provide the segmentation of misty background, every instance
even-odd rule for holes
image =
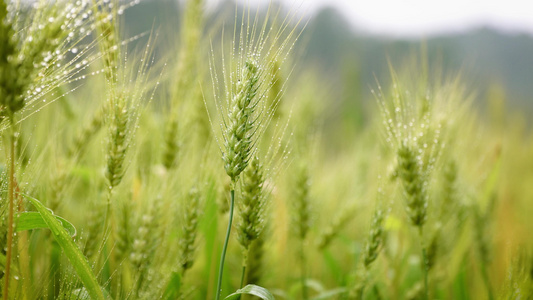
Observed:
[[[332,98],[353,113],[353,122],[363,122],[365,101],[372,99],[369,95],[378,78],[381,84],[386,84],[389,72],[388,63],[400,68],[408,59],[421,53],[427,53],[428,61],[434,62],[448,74],[461,73],[466,85],[476,96],[476,105],[482,110],[488,109],[490,101],[501,101],[500,106],[492,104],[492,109],[500,107],[512,112],[520,112],[525,121],[533,114],[533,32],[533,18],[524,18],[528,13],[524,7],[512,7],[512,1],[508,4],[511,9],[502,13],[508,15],[507,22],[497,22],[497,17],[491,18],[489,13],[485,23],[475,15],[470,19],[458,15],[458,26],[428,26],[416,29],[416,22],[394,31],[394,23],[373,29],[372,24],[359,21],[348,12],[342,12],[342,6],[315,5],[308,8],[296,5],[282,5],[286,11],[297,10],[307,24],[298,46],[296,65],[315,70],[330,83],[336,93]],[[176,45],[180,24],[182,4],[175,0],[143,0],[137,5],[126,10],[125,27],[131,35],[156,28],[175,30],[174,34],[167,32],[160,33],[168,46]],[[236,3],[228,0],[211,0],[206,4],[208,27],[222,21],[232,29]],[[266,10],[267,5],[262,5],[257,9]],[[517,12],[515,23],[512,15]],[[406,24],[409,17],[405,16]],[[395,21],[401,24],[401,19]]]

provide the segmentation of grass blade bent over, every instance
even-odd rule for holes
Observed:
[[[25,196],[37,210],[41,214],[42,218],[52,232],[54,237],[71,263],[77,273],[92,299],[105,300],[104,295],[101,288],[98,283],[96,277],[93,273],[88,261],[74,242],[67,231],[56,217],[41,203],[36,199],[26,195]]]

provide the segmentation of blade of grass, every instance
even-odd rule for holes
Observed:
[[[92,299],[101,300],[105,300],[104,295],[92,270],[86,257],[84,256],[60,221],[40,202],[36,199],[27,195],[23,196],[28,199],[41,215],[44,221],[52,232],[54,237],[71,263],[86,289]]]
[[[39,212],[23,212],[18,214],[17,213],[15,228],[16,232],[35,229],[49,228],[48,224],[45,221]],[[77,233],[75,227],[68,221],[63,218],[58,216],[54,216],[61,224],[67,231],[71,237],[75,237]]]
[[[235,299],[239,297],[243,294],[247,294],[259,297],[260,298],[266,300],[275,300],[274,296],[266,289],[257,285],[249,284],[243,288],[238,290],[234,293],[229,295],[224,299]]]

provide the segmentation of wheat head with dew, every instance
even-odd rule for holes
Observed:
[[[430,206],[433,202],[430,187],[434,170],[439,167],[442,155],[447,144],[448,137],[452,123],[461,116],[458,110],[461,106],[459,101],[465,100],[458,85],[458,78],[450,79],[437,75],[430,83],[425,73],[414,75],[409,73],[398,75],[391,67],[392,81],[390,93],[386,96],[379,85],[377,93],[372,91],[377,98],[385,134],[385,141],[395,157],[396,173],[402,187],[406,213],[410,223],[418,232],[422,250],[422,268],[424,276],[424,284],[425,298],[429,298],[428,285],[428,272],[429,268],[427,250],[424,240],[424,229],[428,219]]]
[[[17,1],[0,2],[0,61],[0,131],[7,132],[5,136],[6,148],[11,149],[8,156],[9,176],[8,196],[9,200],[7,244],[4,299],[9,299],[10,269],[14,239],[13,220],[15,205],[15,143],[18,124],[61,96],[56,94],[58,88],[80,79],[80,74],[96,57],[89,54],[92,47],[90,43],[82,49],[77,48],[91,31],[90,5],[89,1],[57,1],[53,3],[46,1],[38,1],[31,4],[21,3]],[[22,14],[22,5],[27,5],[27,15]]]
[[[236,17],[230,53],[223,52],[227,49],[223,43],[221,56],[215,54],[213,49],[210,63],[210,67],[217,115],[220,126],[220,134],[216,137],[221,152],[225,170],[231,181],[230,188],[230,210],[228,227],[220,261],[219,273],[217,283],[216,299],[220,299],[222,278],[226,251],[231,229],[235,199],[235,190],[240,175],[248,166],[252,158],[257,152],[257,146],[262,135],[273,117],[278,105],[278,99],[274,101],[268,101],[270,90],[273,85],[271,73],[273,68],[277,66],[276,62],[284,62],[293,46],[299,34],[295,26],[288,23],[295,17],[291,14],[282,21],[281,26],[274,26],[278,21],[279,12],[273,13],[270,8],[265,19],[261,24],[259,20],[258,11],[254,16],[250,11],[245,9]]]

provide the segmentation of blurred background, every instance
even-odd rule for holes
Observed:
[[[433,62],[447,74],[461,73],[465,83],[475,95],[477,108],[484,112],[506,109],[515,118],[523,118],[524,123],[528,123],[527,116],[533,114],[533,101],[529,98],[533,93],[531,81],[533,77],[533,20],[531,13],[533,6],[532,2],[519,0],[503,1],[466,1],[380,0],[374,1],[352,0],[308,0],[304,1],[284,0],[271,3],[266,0],[240,0],[236,2],[228,0],[208,0],[205,7],[210,15],[207,19],[215,29],[215,23],[232,21],[236,5],[249,7],[253,10],[266,11],[269,5],[282,6],[284,10],[296,14],[295,22],[301,18],[300,24],[307,27],[299,43],[296,65],[306,69],[313,68],[329,83],[336,94],[331,97],[341,111],[350,113],[349,121],[357,123],[365,122],[365,111],[371,88],[376,87],[376,77],[384,86],[389,73],[388,65],[399,66],[409,58],[424,53],[428,61]],[[153,28],[177,30],[173,32],[162,33],[166,45],[175,45],[183,3],[177,0],[144,0],[126,11],[126,23],[124,27],[132,34],[149,31]],[[225,24],[231,28],[234,24]]]

